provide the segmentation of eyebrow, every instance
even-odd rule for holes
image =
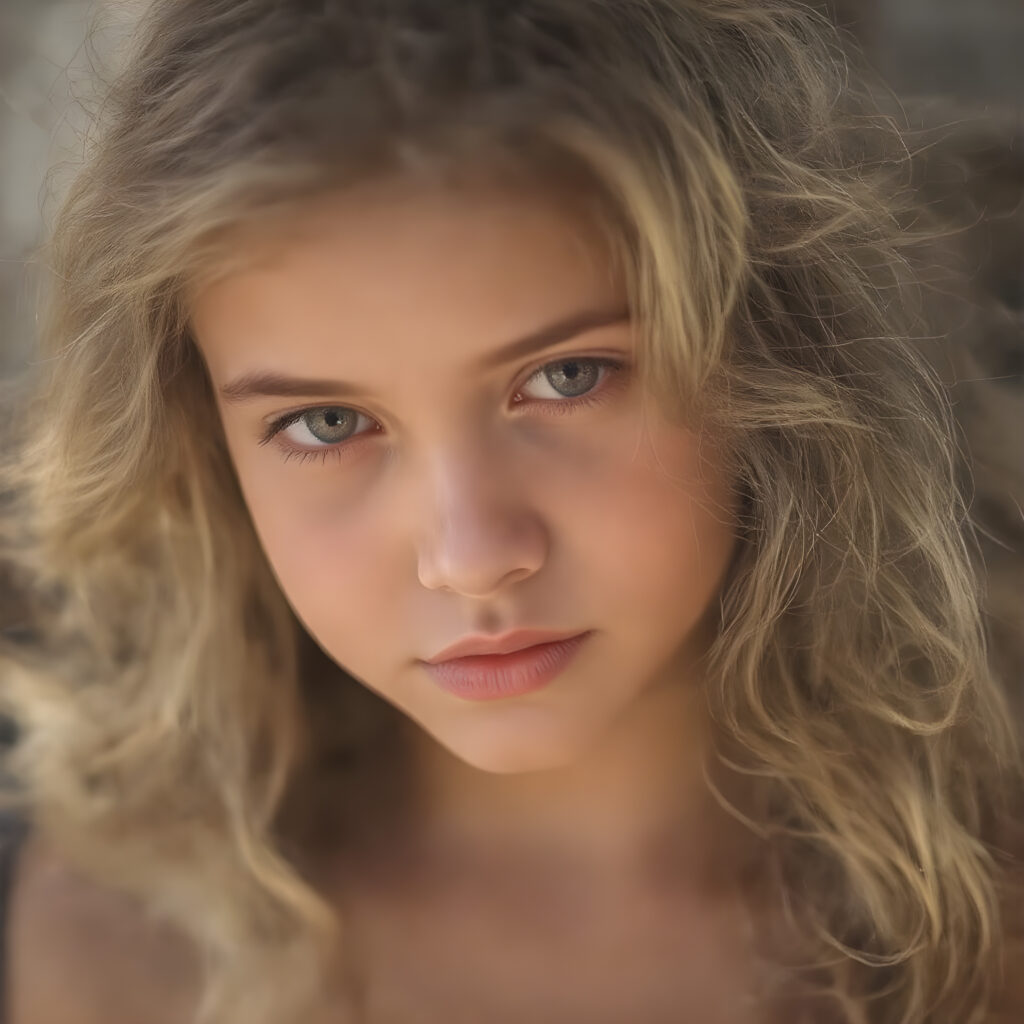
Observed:
[[[574,337],[587,331],[630,321],[629,308],[620,307],[612,310],[587,310],[578,312],[504,345],[493,352],[489,352],[475,364],[482,370],[491,369]],[[325,395],[336,397],[359,394],[368,394],[368,390],[356,384],[339,380],[293,377],[267,371],[255,371],[243,374],[220,388],[220,393],[227,402],[234,404],[264,396],[281,397],[305,397]]]

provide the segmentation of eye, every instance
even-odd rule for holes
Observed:
[[[349,446],[352,439],[362,436],[354,431],[360,420],[375,423],[365,414],[344,406],[325,406],[301,410],[287,414],[272,422],[259,443],[264,445],[273,441],[284,453],[285,461],[294,457],[304,461],[309,458],[325,458],[330,454],[337,454]],[[302,427],[297,436],[292,436],[291,441],[306,442],[305,448],[301,444],[287,443],[285,432],[295,425]]]
[[[273,442],[284,454],[285,462],[294,457],[303,461],[314,458],[345,457],[361,438],[381,432],[380,428],[372,418],[357,410],[342,406],[319,406],[291,412],[273,421],[259,442],[261,446]],[[620,376],[627,367],[622,361],[603,357],[570,357],[547,363],[535,370],[515,393],[514,404],[536,406],[548,413],[563,415],[604,400],[611,389],[608,379]],[[361,420],[373,425],[373,430],[356,431]],[[525,394],[528,388],[548,391],[547,395]]]
[[[575,405],[591,396],[598,381],[602,381],[622,368],[622,364],[610,359],[583,357],[572,357],[549,363],[539,368],[527,381],[527,385],[537,379],[542,386],[554,391],[554,403],[560,405]],[[557,402],[559,398],[569,401]]]

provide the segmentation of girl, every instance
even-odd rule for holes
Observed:
[[[1024,787],[1018,734],[989,654],[962,455],[938,367],[963,367],[963,351],[929,336],[919,299],[926,233],[915,215],[900,131],[856,83],[824,18],[783,0],[156,0],[55,227],[46,329],[22,399],[8,405],[3,533],[12,611],[3,644],[3,699],[21,731],[8,765],[22,829],[8,925],[7,1008],[10,1022],[613,1022],[963,1024],[1020,1019],[1012,991],[1021,864],[1014,825]]]

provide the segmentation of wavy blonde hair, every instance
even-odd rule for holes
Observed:
[[[1020,861],[1011,857],[1024,782],[1018,734],[989,650],[984,585],[970,510],[971,475],[941,368],[970,366],[964,344],[928,332],[930,237],[914,199],[907,136],[851,70],[850,50],[820,14],[788,0],[157,0],[146,14],[126,69],[114,84],[44,255],[53,271],[37,358],[8,403],[0,528],[5,578],[18,597],[0,649],[3,704],[21,729],[8,763],[19,801],[68,856],[108,884],[128,889],[193,935],[207,968],[200,1020],[220,1024],[295,1019],[345,928],[301,871],[298,844],[285,826],[341,738],[312,731],[313,720],[359,733],[358,708],[310,715],[311,704],[356,693],[306,636],[269,571],[241,498],[188,320],[191,289],[231,265],[241,231],[272,239],[298,204],[382,174],[453,183],[475,174],[526,188],[573,188],[607,235],[642,330],[640,370],[645,392],[683,420],[700,420],[724,440],[742,487],[741,543],[720,597],[720,625],[708,659],[706,701],[721,732],[718,766],[758,780],[756,801],[734,809],[771,851],[751,886],[784,992],[797,993],[816,1021],[883,1024],[988,1023],[1006,960]],[[800,941],[771,949],[774,921]]]

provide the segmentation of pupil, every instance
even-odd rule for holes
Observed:
[[[574,395],[582,392],[582,385],[587,384],[592,387],[596,381],[592,379],[598,371],[590,366],[591,361],[583,360],[573,360],[555,364],[556,369],[547,371],[548,377],[555,389],[571,388]],[[561,384],[555,382],[559,376],[562,380]]]
[[[344,439],[345,429],[352,425],[353,413],[341,407],[315,410],[305,416],[305,421],[310,432],[319,440],[328,444],[336,443]]]

